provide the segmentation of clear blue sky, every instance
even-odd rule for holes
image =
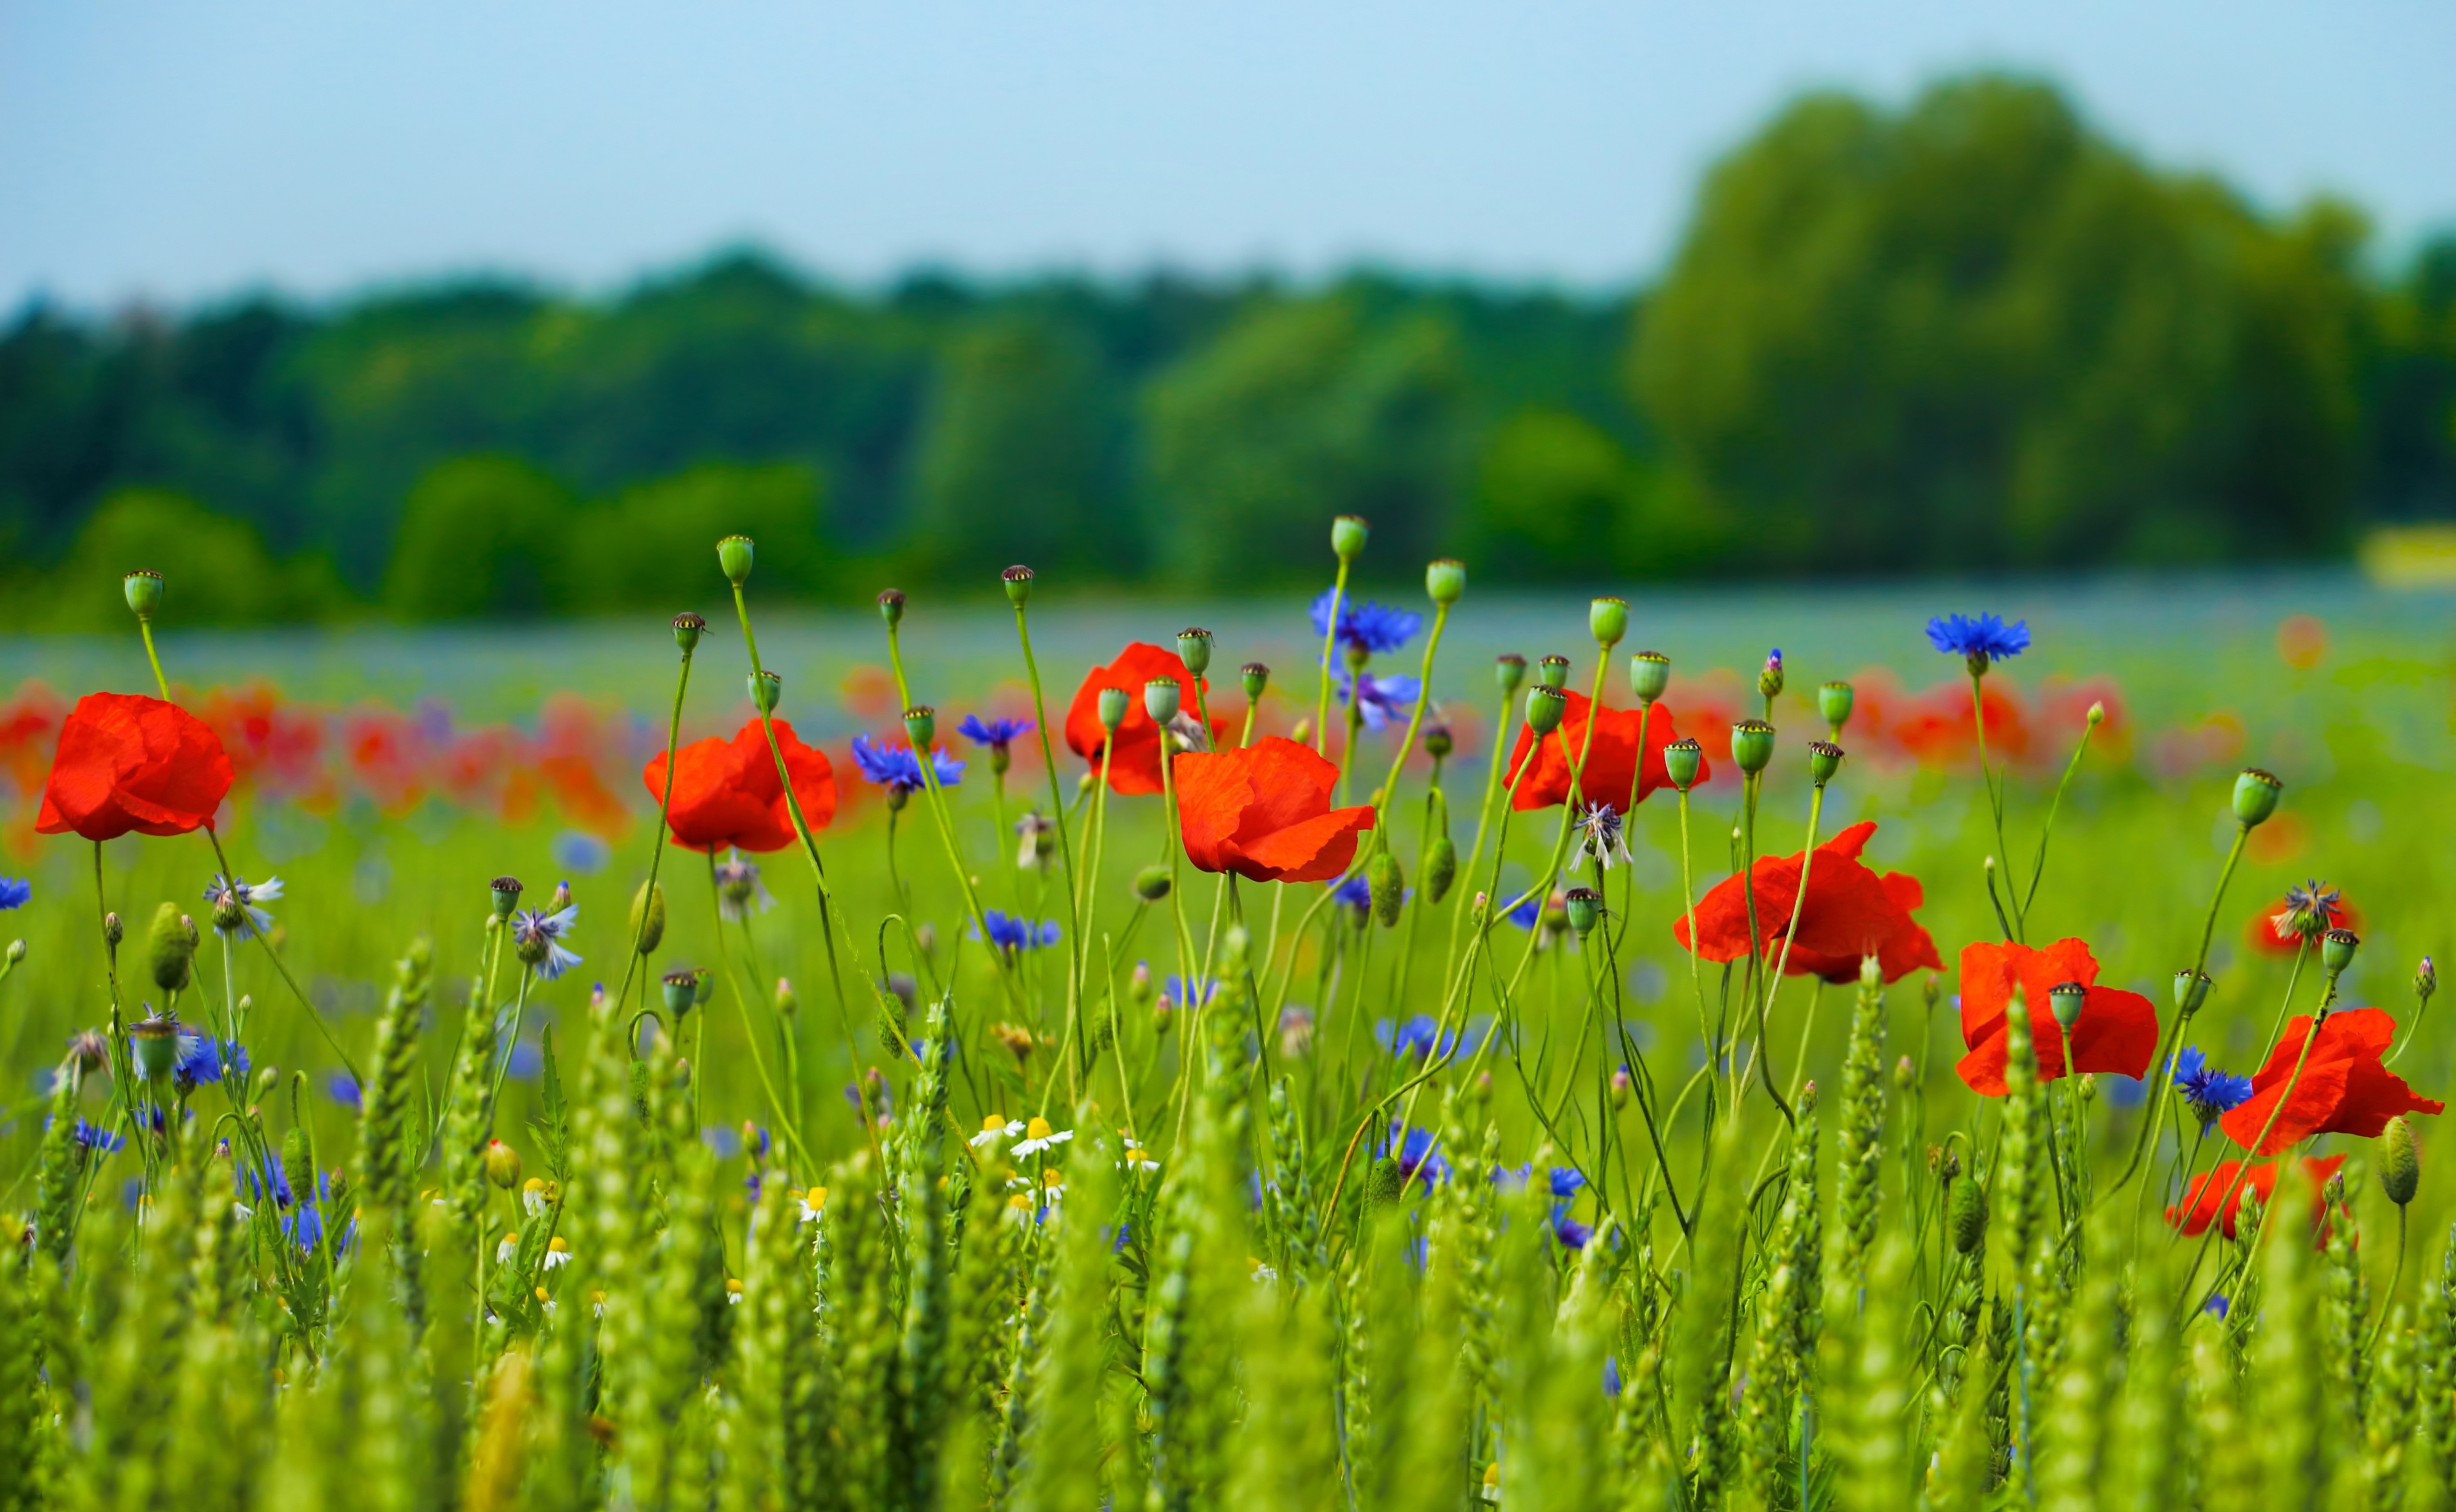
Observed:
[[[866,281],[921,260],[993,275],[1056,267],[1323,270],[1368,258],[1425,270],[1594,285],[1625,283],[1662,265],[1704,168],[1800,88],[1843,85],[1893,102],[1937,72],[1988,64],[2043,72],[2068,87],[2101,126],[2166,164],[2215,169],[2272,208],[2332,190],[2368,208],[2392,252],[2456,219],[2456,7],[2442,0],[1078,0],[632,3],[628,0],[270,4],[248,0],[0,0],[0,310],[39,290],[88,308],[137,297],[178,303],[265,284],[313,296],[473,268],[516,271],[594,290],[738,240],[757,240],[829,276]]]

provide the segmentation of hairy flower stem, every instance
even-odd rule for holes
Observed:
[[[1747,903],[1750,935],[1750,967],[1746,981],[1747,991],[1754,998],[1756,979],[1763,967],[1764,942],[1756,907],[1753,872],[1755,855],[1754,828],[1763,773],[1750,776],[1743,805],[1743,863],[1740,873]],[[1796,1128],[1797,1118],[1771,1077],[1767,1032],[1766,1005],[1763,999],[1757,1001],[1758,1037],[1750,1057],[1761,1068],[1763,1087],[1790,1127]],[[1735,1120],[1739,1115],[1742,1088],[1735,1080],[1731,1114]],[[1804,872],[1800,898],[1806,896]]]
[[[2157,1081],[2133,1151],[2122,1173],[2107,1186],[2098,1200],[2101,1202],[2115,1195],[2138,1174],[2162,1119],[2165,1100],[2172,1091],[2173,1076],[2165,1070],[2172,1064],[2190,1015],[2178,1012],[2174,1026],[2151,1064]],[[2195,973],[2204,971],[2214,933],[2217,915],[2232,875],[2242,854],[2251,827],[2238,824],[2236,836],[2209,904],[2193,970]]]
[[[1070,946],[1070,1000],[1066,1032],[1073,1045],[1068,1058],[1070,1101],[1079,1102],[1075,1071],[1078,1061],[1087,1059],[1080,1051],[1081,995],[1074,985],[1089,980],[1091,930],[1078,927],[1074,946]],[[1088,829],[1089,877],[1096,877],[1101,869],[1105,841],[1105,817],[1113,742],[1104,741],[1097,785]],[[1088,911],[1078,909],[1074,915],[1078,920],[1096,917],[1096,899]],[[1054,1075],[1044,1090],[1041,1112],[1045,1117],[1050,1093],[1054,1084]],[[1079,946],[1079,962],[1073,959]]]
[[[2042,877],[2049,844],[2063,799],[2078,768],[2098,722],[2093,718],[2088,721],[2056,789],[2042,828],[2028,887],[2020,898],[2019,911],[2025,919],[2034,902]]]
[[[1349,575],[1349,561],[1342,555],[1336,574],[1320,659],[1320,681],[1313,734],[1318,754],[1326,754],[1328,714],[1331,695],[1333,652],[1336,647],[1339,615]]]
[[[1477,813],[1475,837],[1460,875],[1470,878],[1477,874],[1504,769],[1513,743],[1508,737],[1511,731],[1512,696],[1504,692],[1493,726],[1493,744],[1484,787]],[[1462,889],[1454,907],[1443,969],[1445,977],[1454,969],[1472,889]]]
[[[667,821],[675,777],[681,719],[693,659],[693,649],[682,649],[677,685],[669,720],[665,778],[663,788],[645,895],[651,900],[655,897],[662,856],[669,833]],[[650,910],[645,906],[634,929],[624,973],[614,999],[618,1011],[625,999],[634,974],[639,970],[644,958],[640,947]]]
[[[2011,854],[2005,838],[2004,824],[2005,794],[2002,781],[1995,769],[1989,751],[1983,700],[1983,672],[1974,669],[1971,673],[1975,722],[1983,786],[1990,799],[1994,825],[1997,840],[1996,854],[2010,860]],[[2008,879],[2007,890],[2012,909],[2012,933],[2016,943],[2025,943],[2025,922],[2022,899],[2012,888]]]
[[[2246,1148],[2247,1154],[2214,1209],[2219,1220],[2213,1220],[2206,1229],[2182,1284],[2181,1298],[2190,1298],[2200,1267],[2205,1258],[2211,1237],[2223,1229],[2222,1219],[2250,1175],[2266,1141],[2289,1104],[2329,1011],[2324,1005],[2306,1033],[2293,1068],[2282,1092],[2256,1138]],[[2263,1225],[2277,1204],[2271,1203],[2262,1216]],[[2179,1312],[2178,1325],[2189,1319],[2189,1312]]]
[[[1025,663],[1034,704],[1035,730],[1039,740],[1053,807],[1053,816],[1059,837],[1061,861],[1067,875],[1070,909],[1069,926],[1077,937],[1087,932],[1084,927],[1085,905],[1081,893],[1082,883],[1077,879],[1065,802],[1060,787],[1047,716],[1042,683],[1030,639],[1025,603],[1017,602],[1013,606],[1020,651]],[[1079,1003],[1085,971],[1077,970],[1069,975],[1070,1011]]]

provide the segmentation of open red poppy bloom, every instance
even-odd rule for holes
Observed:
[[[2302,947],[2302,936],[2293,927],[2294,904],[2290,901],[2281,908],[2262,910],[2246,923],[2245,941],[2254,950],[2272,957],[2292,958]],[[2314,898],[2312,911],[2326,916],[2318,932],[2323,933],[2331,929],[2345,929],[2361,934],[2364,927],[2362,914],[2341,892],[2323,891]],[[2316,953],[2319,941],[2315,932],[2311,947]]]
[[[2009,1011],[2017,987],[2023,996],[2041,1082],[2060,1078],[2072,1070],[2141,1077],[2155,1058],[2160,1028],[2153,1004],[2143,995],[2095,984],[2099,968],[2085,942],[2064,938],[2041,950],[2016,944],[1978,942],[1965,947],[1960,957],[1962,1032],[1968,1052],[1955,1069],[1967,1085],[1983,1095],[2004,1095]],[[2088,989],[2081,1014],[2071,1032],[2073,1067],[2064,1065],[2063,1031],[2054,1015],[2051,990],[2066,982],[2079,982]]]
[[[1669,706],[1658,703],[1651,711],[1605,707],[1593,717],[1592,746],[1586,745],[1591,702],[1584,694],[1566,692],[1566,710],[1556,735],[1545,738],[1538,748],[1532,730],[1522,723],[1503,782],[1518,782],[1511,807],[1518,811],[1560,806],[1570,797],[1570,762],[1582,748],[1586,752],[1578,787],[1586,804],[1604,803],[1624,813],[1629,808],[1631,786],[1639,770],[1638,745],[1643,723],[1645,746],[1642,782],[1637,800],[1670,785],[1663,750],[1679,737]],[[1710,765],[1701,759],[1698,783],[1710,779]],[[1519,771],[1532,749],[1534,763],[1520,781]]]
[[[1209,872],[1230,871],[1254,881],[1316,882],[1338,877],[1352,865],[1360,832],[1372,828],[1376,817],[1370,806],[1332,808],[1331,800],[1339,773],[1336,765],[1308,747],[1283,737],[1270,736],[1250,746],[1218,752],[1187,752],[1178,757],[1176,771],[1179,819],[1187,855],[1197,868]]]
[[[761,721],[753,717],[730,741],[712,736],[685,746],[676,754],[667,825],[677,845],[708,853],[728,847],[760,853],[784,848],[797,837]],[[815,832],[831,822],[839,796],[828,756],[797,739],[787,720],[775,719],[772,726],[805,820]],[[664,799],[667,760],[662,751],[645,766],[642,778],[652,798]]]
[[[2282,1162],[2267,1161],[2254,1166],[2248,1177],[2236,1184],[2243,1162],[2229,1159],[2189,1184],[2182,1204],[2165,1209],[2166,1221],[2180,1228],[2183,1236],[2199,1236],[2218,1217],[2217,1207],[2223,1200],[2221,1231],[2228,1239],[2236,1238],[2238,1215],[2245,1193],[2255,1195],[2263,1208],[2269,1205]],[[2314,1201],[2311,1222],[2316,1229],[2324,1219],[2327,1203],[2322,1189],[2347,1158],[2342,1154],[2323,1158],[2305,1157],[2302,1163],[2312,1183]]]
[[[1884,981],[1892,982],[1918,968],[1940,969],[1940,960],[1928,931],[1910,915],[1924,898],[1917,880],[1901,874],[1878,875],[1858,859],[1876,824],[1868,820],[1850,827],[1817,848],[1808,870],[1807,895],[1784,968],[1786,975],[1812,974],[1829,981],[1855,981],[1864,956],[1876,956]],[[1697,951],[1705,960],[1729,961],[1746,958],[1750,946],[1748,893],[1735,875],[1711,889],[1696,905]],[[1782,942],[1800,890],[1803,854],[1757,860],[1750,874],[1756,900],[1757,934],[1770,959],[1783,957]],[[1674,919],[1673,936],[1685,949],[1690,942],[1686,914]]]
[[[1081,684],[1069,706],[1063,729],[1067,746],[1099,772],[1107,734],[1098,717],[1099,695],[1104,688],[1116,687],[1128,694],[1127,712],[1116,732],[1116,747],[1110,761],[1110,787],[1121,796],[1162,793],[1160,732],[1144,706],[1144,685],[1162,677],[1175,680],[1182,689],[1181,709],[1190,714],[1197,708],[1197,683],[1177,654],[1147,643],[1130,643],[1111,664],[1094,668]]]
[[[2321,1026],[2298,1080],[2293,1073],[2312,1026],[2311,1015],[2295,1015],[2262,1068],[2253,1075],[2253,1095],[2221,1117],[2221,1127],[2231,1139],[2247,1149],[2268,1130],[2255,1155],[2275,1154],[2313,1134],[2332,1132],[2375,1138],[2395,1115],[2410,1113],[2440,1114],[2446,1103],[2417,1096],[2407,1083],[2384,1067],[2380,1056],[2393,1042],[2395,1024],[2389,1013],[2373,1007],[2332,1012]],[[2271,1128],[2269,1122],[2291,1080],[2292,1095]]]
[[[186,833],[207,826],[234,782],[233,765],[219,740],[205,723],[171,703],[139,695],[93,693],[80,699],[65,719],[37,819],[37,831],[48,834],[73,832],[92,841],[109,840],[132,831],[159,837]]]

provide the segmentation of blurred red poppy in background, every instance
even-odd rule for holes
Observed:
[[[200,720],[168,702],[139,695],[93,693],[80,699],[64,721],[37,822],[37,830],[47,834],[73,832],[92,841],[109,840],[132,831],[159,836],[187,833],[208,825],[234,782],[233,766],[217,736]]]
[[[728,741],[713,736],[684,746],[676,754],[667,824],[677,845],[706,853],[729,847],[755,852],[774,851],[789,845],[797,838],[774,760],[759,720],[753,717]],[[799,741],[788,721],[776,718],[772,726],[805,820],[814,832],[827,827],[836,812],[838,798],[831,764],[826,754]],[[661,751],[644,767],[643,781],[653,799],[665,799],[667,758]]]

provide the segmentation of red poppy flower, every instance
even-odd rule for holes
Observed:
[[[74,833],[92,841],[112,839],[132,831],[161,837],[190,832],[208,825],[234,782],[233,765],[219,740],[202,721],[168,702],[145,696],[95,693],[81,698],[65,719],[36,823],[39,833]]]
[[[1144,707],[1144,684],[1162,676],[1176,680],[1183,690],[1182,706],[1187,712],[1196,709],[1196,682],[1178,655],[1157,646],[1139,642],[1129,644],[1113,663],[1094,668],[1083,682],[1069,707],[1063,730],[1068,746],[1098,771],[1106,732],[1097,715],[1100,691],[1115,686],[1129,694],[1127,713],[1116,733],[1116,748],[1110,762],[1110,786],[1119,795],[1160,794],[1164,789],[1159,762],[1161,747],[1159,729]]]
[[[1247,747],[1217,752],[1187,752],[1178,757],[1176,771],[1179,818],[1187,856],[1200,870],[1230,871],[1255,881],[1315,882],[1338,877],[1352,865],[1360,832],[1373,827],[1375,816],[1371,806],[1333,809],[1330,800],[1339,775],[1336,765],[1306,746],[1283,737],[1268,736]]]
[[[1876,955],[1884,980],[1891,982],[1917,968],[1940,969],[1940,961],[1930,934],[1910,914],[1924,899],[1917,880],[1901,874],[1878,875],[1857,858],[1876,826],[1868,820],[1850,827],[1817,848],[1797,929],[1785,966],[1786,974],[1813,974],[1830,981],[1856,980],[1863,956]],[[1698,952],[1705,959],[1731,962],[1749,953],[1748,896],[1736,875],[1717,885],[1699,901],[1696,910]],[[1758,935],[1770,958],[1782,956],[1782,939],[1798,895],[1803,854],[1759,859],[1750,872],[1756,900]],[[1674,919],[1674,939],[1685,949],[1690,941],[1686,914]]]
[[[1644,724],[1644,774],[1638,799],[1669,785],[1663,750],[1679,738],[1670,708],[1658,703],[1648,717],[1642,709],[1604,707],[1595,718],[1591,747],[1586,745],[1590,700],[1570,690],[1558,736],[1545,738],[1512,800],[1513,810],[1531,810],[1566,803],[1570,793],[1570,758],[1583,748],[1586,752],[1578,788],[1586,803],[1606,803],[1617,811],[1627,812],[1632,781],[1637,774],[1640,727]],[[1534,744],[1533,732],[1522,723],[1503,782],[1515,781]],[[1710,766],[1701,758],[1698,780],[1702,784],[1710,778]],[[1564,738],[1570,756],[1562,754]]]
[[[2263,1067],[2253,1075],[2253,1095],[2221,1117],[2221,1127],[2231,1139],[2247,1149],[2265,1127],[2269,1134],[2253,1155],[2273,1154],[2313,1134],[2337,1132],[2368,1138],[2382,1134],[2390,1118],[2405,1113],[2439,1114],[2446,1103],[2417,1096],[2406,1082],[2384,1068],[2380,1055],[2394,1041],[2394,1019],[2375,1007],[2335,1011],[2322,1024],[2298,1080],[2293,1072],[2312,1025],[2311,1015],[2295,1015]],[[2269,1120],[2292,1079],[2293,1095],[2270,1129]]]
[[[2042,1082],[2066,1075],[2062,1031],[2053,1013],[2052,988],[2066,982],[2079,982],[2089,989],[2081,1015],[2071,1032],[2074,1070],[2141,1077],[2155,1058],[2160,1027],[2153,1004],[2139,993],[2095,985],[2099,968],[2085,942],[2064,938],[2040,950],[2018,944],[1978,942],[1965,947],[1960,957],[1962,1033],[1969,1051],[1955,1069],[1967,1085],[1986,1096],[2004,1095],[2008,1014],[2016,986],[2022,991]]]
[[[2224,1201],[2221,1228],[2226,1238],[2235,1238],[2238,1215],[2245,1193],[2254,1194],[2264,1209],[2269,1204],[2282,1162],[2269,1161],[2254,1166],[2248,1177],[2236,1184],[2243,1162],[2229,1159],[2189,1184],[2182,1204],[2165,1209],[2166,1221],[2180,1228],[2183,1236],[2199,1236],[2210,1226],[2221,1199]],[[2322,1189],[2347,1158],[2342,1154],[2323,1158],[2305,1157],[2302,1163],[2310,1179],[2315,1196],[2311,1222],[2315,1229],[2325,1219],[2326,1201]]]
[[[2310,911],[2327,916],[2321,930],[2344,929],[2360,934],[2365,926],[2358,909],[2339,892],[2310,883],[2307,889],[2291,889],[2288,899],[2276,910],[2263,910],[2246,923],[2245,941],[2257,953],[2289,959],[2301,949],[2302,937],[2292,926],[2298,903],[2307,900]]]
[[[797,838],[761,721],[753,717],[730,741],[712,736],[685,746],[677,752],[667,824],[677,845],[708,853],[728,847],[755,852],[778,851]],[[825,753],[800,742],[786,720],[775,719],[772,726],[804,817],[814,831],[826,828],[835,813],[838,800],[832,766]],[[643,780],[652,798],[664,800],[667,760],[662,751],[644,767]]]

